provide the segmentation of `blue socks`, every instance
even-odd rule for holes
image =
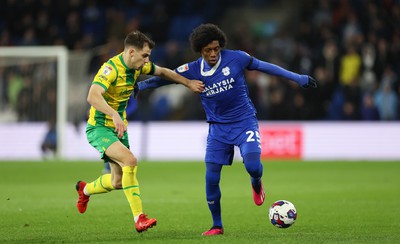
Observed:
[[[222,229],[221,208],[220,200],[221,198],[221,193],[219,185],[222,166],[217,164],[210,163],[206,163],[206,196],[209,209],[212,215],[213,223],[213,227],[221,227]]]
[[[244,164],[247,171],[251,177],[251,183],[254,189],[257,193],[259,193],[261,185],[261,179],[263,172],[263,166],[260,160],[260,153],[249,153],[243,156],[243,158]]]
[[[222,223],[221,214],[221,206],[220,202],[221,198],[221,193],[219,184],[220,180],[221,172],[223,165],[216,164],[212,163],[206,163],[206,197],[209,209],[212,215],[213,223],[213,227],[223,227]],[[260,160],[260,153],[250,153],[243,156],[244,164],[247,171],[251,177],[251,182],[253,187],[256,192],[260,192],[261,183],[261,179],[263,172],[263,166]]]

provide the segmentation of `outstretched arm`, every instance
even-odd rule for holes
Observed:
[[[256,70],[272,75],[278,76],[294,81],[298,84],[304,88],[313,87],[311,88],[316,88],[317,86],[316,80],[310,76],[298,74],[287,70],[279,66],[263,61],[257,59],[253,57],[251,62],[248,67],[251,70]]]
[[[190,89],[194,92],[201,93],[204,89],[204,83],[198,80],[190,80],[174,71],[167,68],[156,66],[155,70],[154,75],[159,76],[164,79],[170,80],[180,84],[184,85]]]
[[[155,88],[167,85],[175,84],[179,84],[168,80],[161,79],[161,78],[156,76],[139,82],[136,82],[134,86],[133,97],[136,99],[138,96],[139,92],[144,90],[149,89]]]
[[[153,77],[139,82],[137,83],[138,85],[139,91],[145,90],[146,89],[155,88],[167,85],[176,84],[178,84],[177,83],[167,80],[162,79],[159,77]]]

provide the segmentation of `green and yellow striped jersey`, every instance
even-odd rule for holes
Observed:
[[[113,57],[103,64],[94,78],[92,84],[97,84],[101,86],[106,90],[103,96],[107,103],[120,114],[121,117],[124,121],[125,125],[127,125],[126,112],[128,101],[133,91],[137,79],[140,74],[144,74],[153,75],[156,66],[151,62],[146,63],[142,68],[137,70],[129,69],[123,60],[122,53]],[[115,127],[111,117],[97,110],[91,105],[88,121],[88,124],[93,126],[97,125],[101,125],[114,128]]]

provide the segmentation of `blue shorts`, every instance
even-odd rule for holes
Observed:
[[[261,154],[261,143],[258,122],[255,116],[254,117],[233,123],[225,124],[221,124],[213,123],[209,124],[209,133],[207,139],[207,143],[205,161],[207,163],[213,163],[227,165],[231,165],[233,160],[234,152],[234,146],[238,146],[242,157],[247,154],[256,152]]]

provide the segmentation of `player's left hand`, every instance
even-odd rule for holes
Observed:
[[[309,76],[308,77],[308,82],[301,87],[305,88],[309,88],[309,87],[313,88],[317,88],[317,82],[313,77]]]

